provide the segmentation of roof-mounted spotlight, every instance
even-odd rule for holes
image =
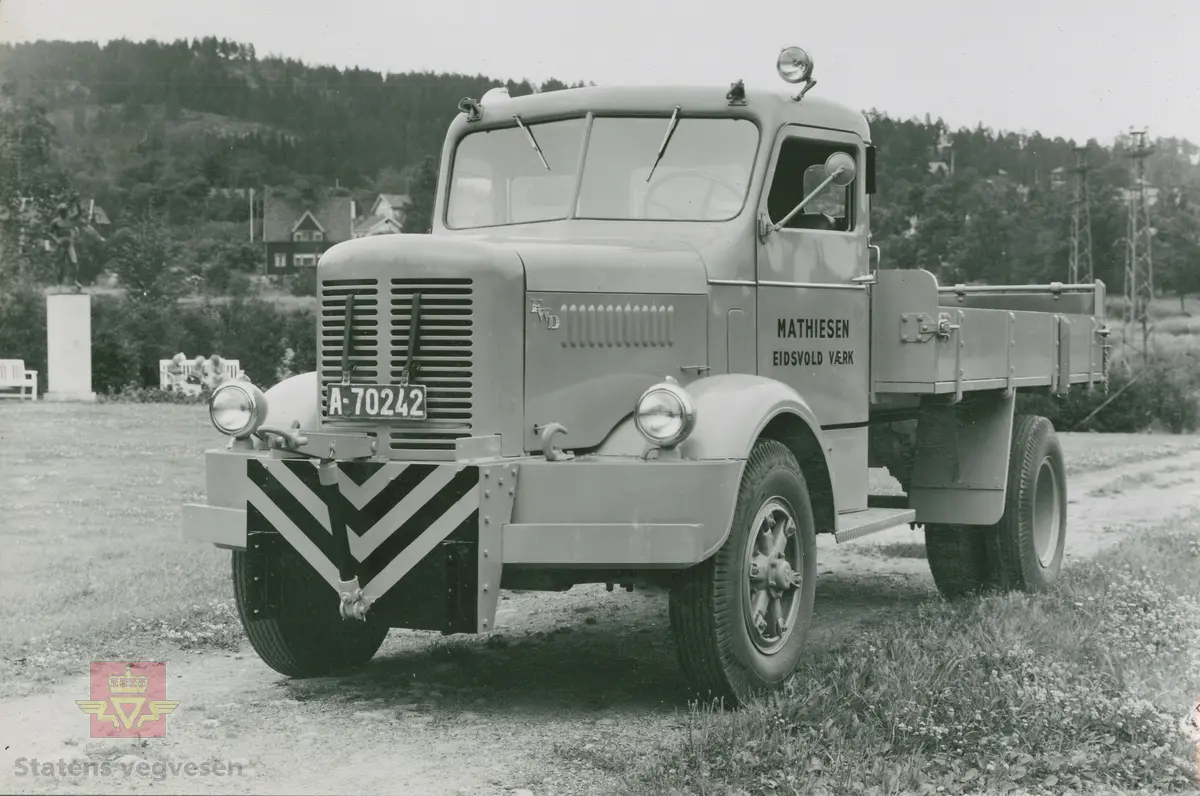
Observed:
[[[459,111],[467,115],[468,122],[479,121],[482,117],[482,107],[480,102],[470,97],[465,97],[459,101],[458,106]]]
[[[811,88],[816,85],[816,81],[812,79],[812,74],[814,65],[811,57],[803,48],[793,46],[782,49],[777,61],[777,70],[781,78],[788,83],[796,84],[801,83],[805,84],[801,91],[792,98],[796,101],[800,101]]]
[[[743,80],[740,79],[735,82],[730,84],[730,89],[726,96],[726,98],[730,105],[747,105],[745,85]]]

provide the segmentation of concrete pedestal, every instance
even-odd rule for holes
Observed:
[[[96,396],[92,389],[92,343],[90,317],[90,295],[83,293],[49,293],[47,297],[47,391],[43,399],[51,401],[95,402]]]

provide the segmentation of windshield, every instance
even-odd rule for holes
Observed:
[[[468,228],[576,218],[619,220],[723,221],[738,216],[745,202],[759,139],[758,127],[748,119],[679,117],[656,166],[656,160],[670,126],[669,116],[649,118],[595,117],[589,137],[586,118],[532,124],[466,134],[456,149],[451,176],[446,221],[449,228]],[[586,137],[587,149],[581,180],[577,183],[581,153]]]

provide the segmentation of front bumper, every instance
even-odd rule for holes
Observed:
[[[343,496],[359,515],[373,515],[370,529],[356,523],[356,533],[381,538],[398,530],[449,489],[461,503],[458,514],[479,508],[481,526],[499,525],[498,553],[503,563],[599,567],[686,567],[704,560],[719,547],[731,522],[743,460],[649,461],[628,457],[592,457],[552,463],[538,456],[454,463],[377,460],[342,464],[338,482]],[[248,510],[257,512],[274,526],[318,523],[328,531],[328,511],[317,495],[315,461],[285,457],[266,451],[213,450],[206,453],[207,503],[183,505],[183,536],[234,550],[246,548]],[[512,508],[507,512],[496,502],[508,497]],[[489,516],[488,507],[508,516]]]

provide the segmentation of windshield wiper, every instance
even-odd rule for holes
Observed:
[[[657,153],[656,158],[648,175],[646,181],[648,183],[662,158],[677,126],[678,120],[678,116],[681,110],[680,106],[676,106],[670,120],[669,125],[661,145]]]
[[[513,116],[514,119],[518,125],[525,133],[530,144],[540,159],[547,172],[551,170],[531,130],[525,126],[519,116]]]

